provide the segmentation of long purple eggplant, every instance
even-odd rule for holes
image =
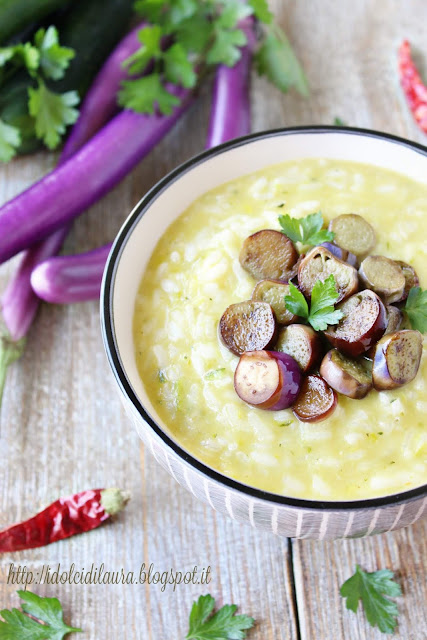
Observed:
[[[206,149],[250,132],[250,114],[249,87],[251,56],[255,40],[252,20],[248,19],[243,26],[247,34],[248,44],[242,51],[242,56],[238,63],[232,68],[220,66],[216,72]],[[72,303],[98,298],[105,264],[111,244],[106,246],[87,253],[48,259],[35,268],[32,275],[31,283],[38,296],[52,303]],[[86,267],[90,268],[90,273],[86,272]]]
[[[252,55],[256,41],[253,18],[250,17],[240,23],[240,28],[245,32],[247,39],[247,45],[242,49],[240,61],[232,68],[221,64],[217,69],[213,87],[212,103],[206,147],[211,148],[231,139],[245,135],[250,132],[251,124],[250,99],[250,79]]]
[[[173,126],[192,101],[192,93],[186,89],[169,87],[181,100],[181,104],[168,116],[139,114],[126,110],[117,115],[80,150],[62,165],[55,169],[25,191],[0,208],[0,264],[21,251],[38,242],[76,217],[93,204],[120,182],[146,154]]]
[[[6,332],[0,332],[0,406],[8,366],[21,357],[25,346],[25,337],[32,323],[37,312],[40,300],[35,294],[31,286],[31,274],[33,270],[39,263],[55,254],[59,251],[68,232],[68,226],[56,232],[32,249],[25,251],[16,272],[4,292],[1,299],[1,309]]]
[[[17,341],[25,336],[33,320],[38,307],[39,301],[32,290],[30,282],[32,272],[38,264],[56,254],[60,249],[66,234],[68,230],[63,229],[55,233],[31,250],[25,251],[14,277],[10,281],[2,296],[1,303],[1,308],[4,322],[13,341]]]
[[[109,244],[90,252],[69,256],[56,256],[46,260],[37,266],[33,271],[31,278],[31,284],[38,297],[50,303],[64,303],[81,302],[98,298],[105,264],[112,245]]]
[[[137,36],[139,32],[147,23],[142,23],[127,34],[106,60],[96,77],[81,106],[79,117],[66,141],[61,155],[61,159],[69,158],[87,142],[114,114],[118,110],[117,95],[122,81],[128,77],[127,69],[123,65],[124,61],[140,47],[141,43]]]

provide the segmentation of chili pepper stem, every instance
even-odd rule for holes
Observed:
[[[112,516],[117,514],[126,505],[130,498],[130,494],[117,488],[109,488],[101,491],[101,504],[104,509],[106,513]]]

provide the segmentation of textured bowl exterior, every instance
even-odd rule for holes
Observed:
[[[184,181],[182,176],[203,165],[214,155],[235,147],[245,148],[247,142],[282,137],[291,139],[309,133],[318,144],[320,135],[326,134],[330,137],[339,132],[348,137],[348,143],[355,136],[378,139],[381,143],[390,142],[390,146],[402,145],[406,154],[412,150],[421,156],[419,165],[423,171],[427,161],[427,149],[404,140],[375,132],[345,128],[300,127],[256,134],[232,142],[192,159],[167,176],[137,205],[122,228],[115,242],[106,267],[101,295],[101,323],[105,348],[125,410],[135,426],[139,435],[154,457],[175,480],[200,500],[237,521],[278,535],[295,538],[326,539],[361,537],[390,531],[413,524],[427,514],[427,485],[395,495],[351,502],[327,502],[303,500],[269,493],[241,484],[196,460],[182,448],[159,422],[138,384],[129,330],[130,322],[119,318],[127,300],[129,316],[129,298],[135,295],[139,276],[130,273],[130,269],[123,275],[118,275],[125,250],[131,267],[141,252],[134,233],[142,218],[158,197],[167,192],[170,186]],[[148,229],[151,234],[163,232],[156,220],[157,213]],[[136,247],[128,249],[133,240]],[[124,337],[128,344],[123,347]]]
[[[243,492],[229,488],[224,484],[204,474],[182,459],[159,438],[145,421],[125,394],[121,393],[121,398],[125,409],[143,442],[159,464],[182,486],[196,498],[210,505],[213,509],[230,517],[234,520],[277,535],[294,538],[327,539],[360,537],[387,532],[413,524],[427,513],[427,496],[401,502],[385,507],[354,509],[330,509],[326,507],[320,510],[284,505],[248,495]]]

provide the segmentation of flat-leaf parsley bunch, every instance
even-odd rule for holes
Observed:
[[[68,91],[61,94],[53,92],[45,83],[49,80],[57,80],[63,77],[75,53],[73,49],[61,46],[59,42],[57,29],[50,25],[47,29],[41,28],[35,34],[33,43],[27,42],[0,48],[0,80],[5,80],[18,69],[22,68],[36,81],[37,86],[28,88],[28,115],[33,119],[36,136],[44,142],[49,149],[55,149],[61,141],[61,137],[67,126],[74,123],[78,116],[78,110],[75,108],[79,101],[78,91]],[[14,155],[21,142],[21,133],[17,127],[7,124],[0,119],[0,160],[7,163]]]
[[[241,48],[247,44],[247,36],[242,26],[242,20],[254,19],[262,26],[260,38],[255,54],[255,63],[258,73],[265,76],[284,93],[292,86],[304,96],[308,95],[307,80],[285,34],[274,22],[266,0],[249,0],[245,3],[240,0],[136,0],[135,9],[150,24],[139,31],[140,48],[124,62],[130,74],[139,74],[145,69],[148,62],[153,61],[152,71],[140,78],[131,78],[123,82],[119,97],[121,106],[143,113],[153,113],[156,108],[163,114],[169,114],[180,102],[179,98],[171,92],[168,83],[177,84],[192,89],[210,68],[222,64],[233,67],[241,58]]]

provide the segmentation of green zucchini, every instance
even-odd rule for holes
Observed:
[[[7,40],[30,24],[41,20],[50,13],[55,11],[68,4],[69,0],[0,0],[0,45],[4,46]]]
[[[78,0],[54,23],[58,30],[60,44],[74,49],[76,54],[62,79],[47,82],[50,89],[58,93],[76,89],[83,98],[104,60],[124,34],[129,24],[132,13],[133,0]],[[35,136],[31,118],[28,114],[28,88],[36,83],[26,74],[18,73],[2,86],[0,92],[0,118],[10,125],[20,127],[22,141],[17,153],[23,154],[33,151],[43,145]]]

